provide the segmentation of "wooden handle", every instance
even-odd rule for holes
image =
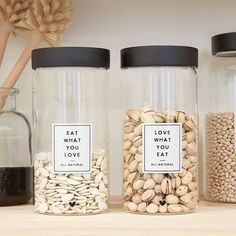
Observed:
[[[10,34],[13,30],[12,26],[8,23],[7,22],[4,22],[0,23],[0,66],[1,66],[3,59],[6,47],[8,40]]]
[[[36,48],[39,44],[42,38],[40,33],[35,31],[36,32],[33,32],[30,40],[28,44],[12,69],[9,75],[3,84],[2,87],[7,88],[13,88],[23,71],[27,64],[30,59],[32,50]],[[4,94],[0,94],[0,108],[1,110],[4,106],[7,98],[7,95]]]
[[[32,50],[36,48],[39,44],[42,38],[40,33],[36,31],[34,31],[28,44],[12,69],[10,73],[5,81],[2,86],[2,87],[9,88],[13,88],[23,71],[27,64],[30,59]]]

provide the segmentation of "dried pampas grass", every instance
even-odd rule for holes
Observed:
[[[26,11],[32,3],[32,0],[0,0],[0,65],[1,65],[5,51],[5,50],[10,33],[14,32],[14,34],[17,27],[16,24],[20,22],[24,16]]]
[[[72,2],[69,0],[35,0],[32,6],[26,13],[24,17],[21,21],[17,23],[17,27],[18,27],[24,30],[35,31],[41,34],[42,38],[46,41],[51,45],[54,46],[57,42],[62,36],[69,23],[70,23],[73,11],[72,8]]]

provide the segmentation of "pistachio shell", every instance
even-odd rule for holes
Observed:
[[[149,213],[153,214],[157,212],[158,212],[158,206],[156,204],[152,203],[151,203],[146,207],[146,211]]]
[[[191,202],[192,197],[191,194],[188,193],[180,197],[181,202],[186,203],[187,203],[187,204]]]
[[[156,183],[160,184],[164,178],[164,174],[160,173],[156,173],[152,174],[152,177]]]
[[[182,185],[176,190],[176,194],[179,196],[185,195],[187,193],[188,189],[188,187],[184,185]]]
[[[196,155],[197,153],[197,148],[196,143],[192,143],[188,144],[186,148],[186,153],[187,151],[188,155]]]
[[[190,131],[194,129],[195,127],[195,126],[192,120],[188,120],[183,123],[183,127],[186,131]]]
[[[154,116],[154,119],[156,123],[161,123],[165,122],[165,115],[160,113],[156,113]]]
[[[165,199],[168,204],[178,204],[179,202],[179,198],[176,196],[172,194],[168,195],[167,195]]]
[[[129,150],[131,148],[132,144],[128,139],[124,144],[123,147],[124,150]]]
[[[192,173],[188,171],[186,174],[187,175],[184,175],[181,179],[182,184],[187,185],[192,181]]]
[[[142,133],[142,124],[140,124],[134,128],[134,137],[140,136]]]
[[[168,212],[173,213],[178,213],[182,211],[182,209],[181,205],[177,204],[172,204],[168,206]]]
[[[141,203],[142,201],[141,196],[139,194],[135,194],[132,198],[132,201],[137,204]]]
[[[138,190],[142,188],[144,184],[144,181],[142,180],[136,180],[133,184],[133,188],[136,190]]]
[[[155,181],[151,178],[149,179],[148,179],[144,182],[143,189],[146,189],[144,190],[149,189],[153,189],[155,185]]]
[[[154,190],[147,190],[142,194],[141,199],[145,202],[150,201],[155,195],[155,194]]]
[[[127,206],[130,211],[136,211],[137,209],[137,204],[133,202],[129,202]]]
[[[172,187],[171,180],[167,178],[164,178],[161,183],[161,189],[164,194],[170,194],[172,191]]]
[[[138,210],[140,212],[145,212],[146,210],[146,204],[147,203],[143,202],[139,204],[138,205],[137,211]]]
[[[136,110],[129,110],[127,113],[132,123],[137,124],[140,120],[141,116],[140,118],[140,113]]]
[[[142,143],[142,137],[140,136],[138,136],[134,138],[133,141],[133,145],[136,147],[140,146]]]
[[[185,121],[185,113],[180,111],[179,111],[177,113],[177,119],[176,117],[177,123],[184,123]]]
[[[190,143],[194,142],[195,139],[195,135],[196,136],[194,131],[189,131],[191,132],[187,132],[186,135],[186,139],[187,143]]]
[[[141,119],[143,123],[155,123],[155,121],[152,114],[148,113],[142,113],[141,115]]]

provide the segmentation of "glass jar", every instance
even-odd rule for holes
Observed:
[[[198,128],[197,119],[198,121],[197,101],[197,76],[195,68],[198,66],[198,52],[196,48],[180,46],[143,46],[139,47],[126,48],[121,50],[121,67],[123,70],[123,103],[124,109],[123,146],[124,169],[123,180],[123,190],[124,210],[132,213],[149,214],[178,214],[192,212],[197,210],[198,202]]]
[[[108,49],[77,47],[60,47],[58,48],[47,48],[34,50],[32,54],[32,66],[35,70],[33,81],[33,113],[34,135],[35,177],[35,212],[46,214],[71,215],[79,215],[94,214],[108,211],[108,128],[107,95],[108,78],[106,69],[109,68],[110,55]]]
[[[26,117],[21,113],[16,110],[16,96],[20,91],[17,89],[10,89],[1,87],[0,90],[1,107],[0,112],[0,178],[0,206],[14,205],[27,203],[31,199],[33,190],[33,170],[31,156],[31,132],[30,125]]]
[[[236,32],[217,35],[212,38],[212,54],[213,56],[208,69],[207,101],[208,101],[206,114],[205,137],[206,182],[204,191],[205,193],[205,198],[210,201],[236,203],[236,154],[235,150],[236,146],[235,137],[235,120],[234,118],[236,110],[236,39]]]

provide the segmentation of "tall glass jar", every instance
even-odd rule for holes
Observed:
[[[107,92],[108,80],[106,68],[109,69],[109,50],[97,48],[71,47],[62,47],[60,48],[47,48],[34,50],[32,56],[32,65],[35,70],[33,81],[33,113],[34,135],[35,177],[35,212],[46,214],[71,215],[76,215],[94,214],[108,211],[108,125],[107,102]]]
[[[121,67],[123,70],[123,103],[124,109],[123,146],[124,169],[123,182],[123,190],[124,210],[130,212],[144,214],[176,214],[192,212],[197,210],[198,202],[198,128],[197,119],[198,121],[197,101],[197,76],[195,68],[198,66],[198,52],[196,48],[180,46],[145,46],[139,47],[126,48],[121,50]]]
[[[1,104],[0,111],[0,206],[14,205],[27,203],[31,199],[33,190],[33,170],[31,158],[31,132],[30,125],[26,117],[21,113],[16,110],[16,96],[20,91],[17,89],[11,89],[0,87],[0,100]]]
[[[236,155],[235,128],[236,96],[236,32],[217,35],[212,38],[212,54],[213,56],[208,69],[207,101],[208,101],[206,114],[205,137],[206,180],[205,191],[205,198],[210,201],[236,203]]]

